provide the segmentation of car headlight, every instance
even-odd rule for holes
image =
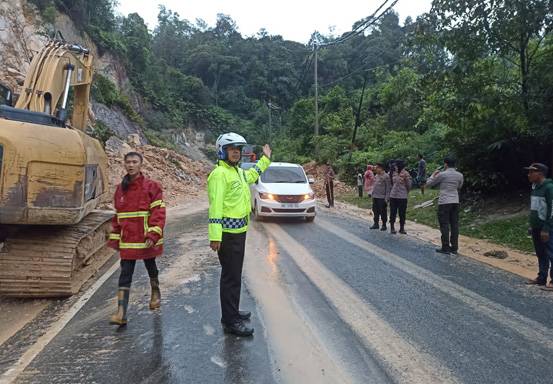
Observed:
[[[260,198],[264,200],[269,200],[276,201],[275,195],[268,193],[260,192],[259,195]]]
[[[314,193],[308,193],[310,194],[305,194],[304,197],[304,201],[311,200],[313,200],[315,196]]]

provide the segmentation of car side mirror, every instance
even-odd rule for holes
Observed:
[[[309,184],[314,184],[315,182],[315,180],[313,176],[308,175],[307,177],[308,179]]]

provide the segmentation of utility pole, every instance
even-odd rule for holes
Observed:
[[[269,101],[267,105],[268,106],[269,120],[269,140],[268,138],[269,144],[273,144],[271,143],[272,135],[272,116],[271,112],[272,106],[271,102]]]
[[[314,134],[316,138],[319,134],[319,124],[318,101],[318,49],[317,42],[315,42],[314,45],[314,73],[315,95],[315,130]]]

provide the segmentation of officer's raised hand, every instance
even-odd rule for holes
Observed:
[[[266,157],[270,159],[271,158],[272,150],[268,144],[265,144],[263,147],[263,153]]]

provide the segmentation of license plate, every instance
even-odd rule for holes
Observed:
[[[282,206],[280,207],[285,208],[299,208],[299,204],[287,203],[285,203],[280,205]]]

